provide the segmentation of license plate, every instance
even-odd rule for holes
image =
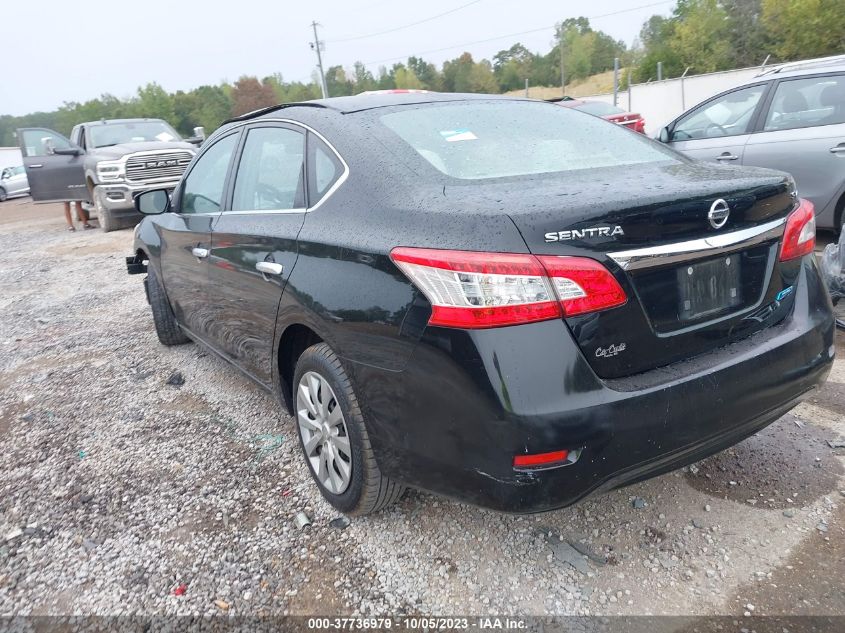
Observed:
[[[683,321],[697,320],[703,317],[721,312],[741,304],[741,261],[739,253],[681,267],[677,271],[679,291],[679,318]]]

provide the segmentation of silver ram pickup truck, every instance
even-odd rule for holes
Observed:
[[[18,130],[18,138],[33,200],[37,202],[80,201],[88,203],[96,213],[102,230],[106,232],[136,224],[141,217],[134,208],[134,195],[150,189],[174,188],[196,152],[196,145],[201,142],[202,129],[194,130],[199,136],[186,141],[165,121],[158,119],[120,119],[81,123],[73,128],[69,139],[54,131],[44,128],[23,128]]]

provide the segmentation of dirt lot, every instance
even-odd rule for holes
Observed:
[[[845,437],[845,338],[839,333],[837,362],[828,383],[818,394],[757,436],[693,467],[602,496],[568,509],[528,518],[502,515],[412,491],[389,511],[336,528],[329,523],[338,516],[320,500],[301,460],[293,423],[264,392],[194,344],[168,349],[157,344],[139,276],[126,276],[122,257],[130,251],[131,231],[66,233],[59,207],[32,205],[25,198],[0,205],[0,614],[205,614],[467,613],[532,614],[845,614],[845,448],[832,448]],[[292,519],[301,510],[313,517],[311,529],[297,530]]]

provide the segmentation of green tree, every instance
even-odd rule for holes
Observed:
[[[138,89],[136,98],[132,104],[131,109],[136,117],[155,118],[159,118],[168,121],[172,121],[175,117],[174,105],[170,94],[165,91],[158,83],[150,83],[145,86]]]
[[[408,58],[407,67],[420,81],[424,89],[433,90],[441,90],[442,86],[442,78],[435,65],[420,58],[412,56]]]
[[[728,15],[717,0],[680,0],[676,12],[678,19],[673,33],[672,44],[682,64],[693,69],[698,73],[712,72],[732,68],[734,59],[733,49],[730,39]]]
[[[345,96],[352,95],[354,91],[354,85],[352,81],[347,75],[342,66],[337,65],[328,68],[325,74],[328,93],[330,97]]]
[[[402,66],[394,71],[394,82],[397,89],[422,89],[423,85],[411,69]]]
[[[376,81],[372,73],[366,68],[362,62],[356,61],[353,67],[353,77],[356,94],[357,93],[376,89],[377,85]]]
[[[536,56],[520,43],[516,43],[508,49],[499,51],[493,58],[493,69],[500,91],[505,92],[522,88],[526,79],[531,77]]]
[[[772,51],[782,60],[791,60],[824,56],[841,53],[845,50],[845,7],[842,0],[762,0],[762,20],[767,38]]]

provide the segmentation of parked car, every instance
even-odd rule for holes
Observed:
[[[676,149],[701,160],[774,168],[789,172],[794,176],[801,196],[811,201],[816,209],[817,227],[838,230],[842,226],[845,207],[845,55],[840,57],[789,64],[774,68],[737,87],[717,95],[687,111],[660,131],[659,139]]]
[[[812,253],[815,241],[812,205],[796,197],[793,180],[782,172],[701,163],[576,110],[528,100],[457,94],[383,94],[337,98],[271,108],[227,122],[208,140],[174,191],[148,191],[135,199],[140,212],[151,215],[138,225],[127,271],[146,274],[146,290],[159,340],[167,346],[197,340],[278,397],[295,419],[305,459],[322,495],[339,511],[358,514],[379,510],[412,486],[492,508],[517,512],[543,511],[682,466],[730,446],[777,419],[823,382],[834,360],[832,308]]]
[[[11,197],[27,195],[30,191],[28,180],[23,166],[5,167],[0,173],[0,203]]]
[[[600,117],[628,128],[640,133],[645,133],[645,119],[638,113],[632,113],[611,104],[599,101],[574,99],[562,99],[557,104],[565,107],[577,109],[592,115]]]
[[[169,124],[159,119],[119,119],[82,123],[73,128],[69,139],[52,130],[41,128],[18,129],[18,136],[33,200],[39,202],[78,200],[90,203],[96,212],[102,230],[106,232],[137,223],[141,216],[135,211],[133,195],[152,188],[173,188],[196,152],[195,144],[183,140]]]

